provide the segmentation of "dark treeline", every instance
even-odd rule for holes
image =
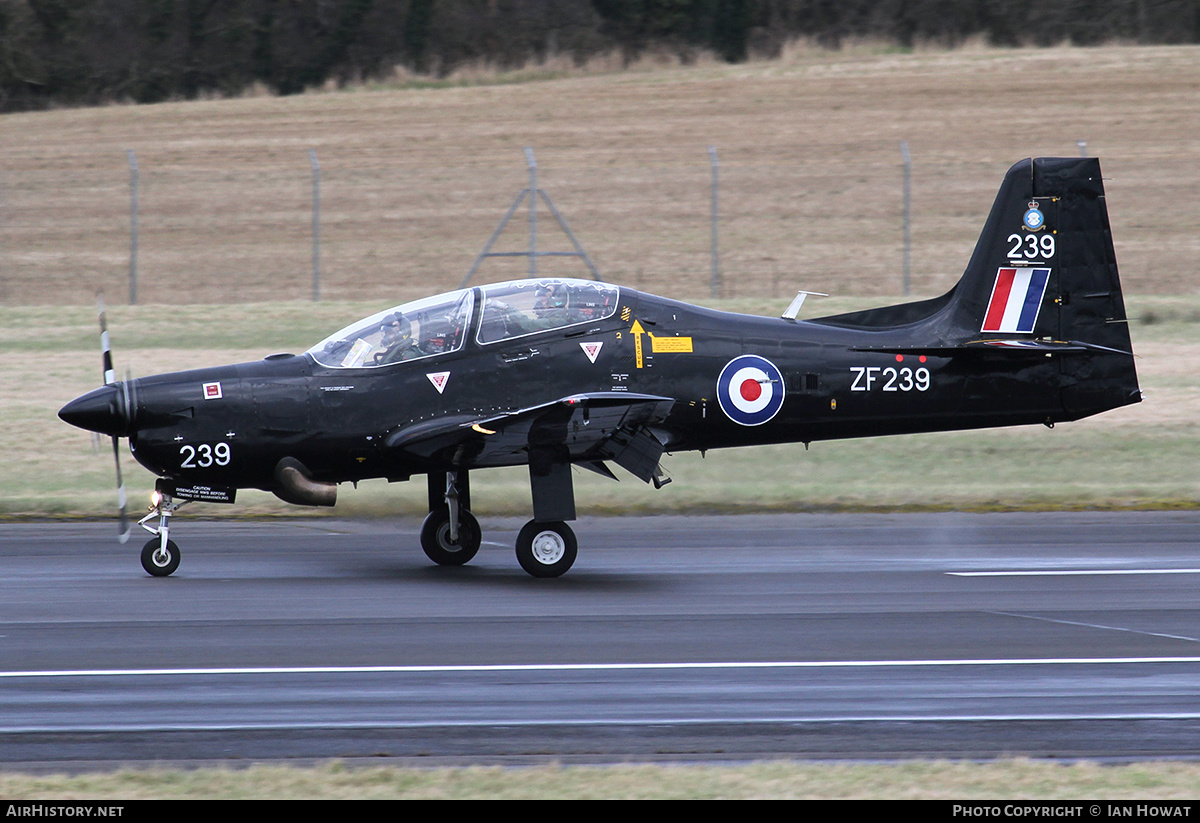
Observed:
[[[777,54],[788,40],[805,36],[834,49],[849,38],[870,37],[906,46],[924,43],[952,46],[975,36],[997,45],[1093,44],[1115,40],[1145,43],[1200,43],[1200,0],[609,0],[0,0],[0,111],[123,100],[149,102],[208,94],[235,94],[258,82],[283,95],[332,81],[343,83],[387,76],[397,67],[438,78],[463,65],[484,64],[503,71],[561,57],[580,63],[597,54],[619,54],[629,61],[650,50],[671,51],[686,61],[703,50],[732,62]]]

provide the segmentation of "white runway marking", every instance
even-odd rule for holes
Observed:
[[[1161,657],[968,659],[919,660],[815,661],[710,662],[648,663],[446,665],[285,667],[120,669],[39,670],[0,672],[0,679],[27,678],[108,677],[323,674],[541,672],[575,672],[687,670],[789,669],[1006,666],[1069,665],[1113,665],[1167,663],[1200,663],[1200,656],[1165,656]]]
[[[1109,575],[1153,575],[1176,574],[1200,574],[1200,569],[1138,569],[1122,570],[1118,569],[1106,570],[1048,570],[1026,571],[991,571],[969,572],[946,572],[946,575],[964,577],[1000,577],[1041,576],[1086,576]]]

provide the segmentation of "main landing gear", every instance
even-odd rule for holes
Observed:
[[[137,523],[155,536],[144,545],[141,554],[141,562],[145,571],[152,576],[163,577],[171,575],[179,566],[181,559],[180,551],[176,543],[169,539],[169,518],[188,501],[175,502],[170,496],[156,492],[154,498],[154,503],[149,513]],[[152,525],[148,521],[158,518],[158,525]]]
[[[558,577],[570,569],[577,557],[577,539],[565,520],[574,518],[574,505],[568,465],[563,465],[563,471],[555,473],[556,489],[548,505],[540,491],[545,486],[535,478],[533,485],[535,517],[521,529],[516,542],[516,556],[521,567],[532,576],[542,578]],[[439,565],[461,565],[471,561],[482,543],[479,522],[470,511],[469,475],[467,471],[429,473],[429,512],[421,528],[421,546],[428,558]],[[561,506],[565,494],[570,507]],[[544,505],[539,510],[539,499]],[[563,473],[567,477],[563,486]]]
[[[469,510],[469,482],[467,472],[448,472],[443,475],[429,474],[430,511],[423,524],[421,531],[421,545],[428,558],[439,565],[462,565],[473,559],[481,545],[481,529],[477,520]],[[434,490],[441,487],[440,495]]]
[[[577,555],[577,543],[574,533],[566,523],[561,521],[544,523],[531,520],[521,529],[516,542],[516,555],[521,567],[532,576],[542,578],[559,577],[572,567]]]

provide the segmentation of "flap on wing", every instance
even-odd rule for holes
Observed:
[[[480,465],[510,463],[514,461],[497,459],[501,455],[511,455],[536,447],[554,446],[565,447],[571,460],[600,458],[597,448],[620,434],[630,441],[648,426],[663,421],[674,404],[673,398],[623,392],[598,392],[572,395],[544,404],[491,416],[455,416],[411,425],[390,434],[384,441],[386,447],[399,449],[419,457],[430,458],[445,450],[465,446],[471,462]],[[618,459],[607,450],[602,459]]]
[[[620,429],[600,447],[601,452],[604,457],[612,460],[632,474],[645,482],[651,482],[662,473],[659,462],[665,450],[665,444],[647,427],[639,425],[636,429]]]

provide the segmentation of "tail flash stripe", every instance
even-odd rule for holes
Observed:
[[[1035,269],[1030,272],[1030,283],[1027,291],[1016,331],[1022,331],[1033,332],[1048,278],[1049,269]]]
[[[983,326],[983,331],[999,331],[1000,329],[1012,286],[1015,273],[1015,269],[1008,268],[999,270]]]
[[[1029,269],[1001,268],[998,273],[981,331],[986,332],[1030,333],[1034,330],[1049,276],[1049,268]]]

